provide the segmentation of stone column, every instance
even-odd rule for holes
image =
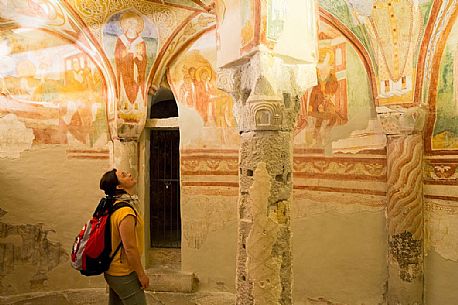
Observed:
[[[237,298],[236,304],[240,305],[257,304],[292,304],[291,236],[290,223],[290,210],[292,190],[292,119],[296,114],[294,105],[286,106],[284,99],[275,95],[269,83],[262,77],[257,80],[255,89],[241,109],[241,123],[240,174],[239,216],[239,234],[238,251],[236,272]]]
[[[423,185],[422,171],[423,165],[423,137],[422,132],[424,121],[424,111],[418,107],[406,109],[400,107],[393,108],[378,108],[378,115],[387,137],[387,220],[388,242],[388,268],[387,305],[423,305],[423,280],[424,270],[423,266],[424,256]]]
[[[305,92],[296,83],[295,75],[297,67],[291,66],[278,66],[274,68],[282,70],[281,75],[288,80],[288,86],[279,87],[276,91],[274,86],[279,84],[274,77],[269,76],[269,69],[260,63],[271,62],[274,57],[270,52],[258,52],[254,53],[248,62],[232,69],[227,68],[219,73],[218,85],[234,95],[236,102],[236,116],[241,138],[239,176],[240,180],[238,244],[236,273],[237,305],[292,305],[291,227],[290,210],[292,191],[293,126],[300,106],[299,97]]]
[[[306,90],[316,85],[317,40],[317,2],[313,0],[290,0],[279,3],[274,7],[264,0],[240,0],[240,2],[216,2],[217,24],[217,45],[218,87],[232,94],[236,103],[234,110],[241,136],[240,159],[240,178],[238,244],[236,273],[237,305],[292,305],[291,227],[290,210],[292,191],[292,132],[297,114],[300,107],[299,99]]]
[[[111,167],[130,172],[134,178],[138,181],[139,167],[139,161],[138,146],[140,137],[143,131],[147,115],[147,111],[146,106],[142,104],[137,112],[132,113],[135,117],[136,122],[126,122],[125,118],[127,114],[123,112],[120,106],[114,105],[110,106],[111,111],[108,111],[109,126],[112,140],[112,144],[110,154],[110,161]],[[118,99],[117,104],[122,103]]]
[[[136,178],[138,177],[138,142],[133,140],[129,141],[125,141],[117,139],[116,138],[113,142],[112,162],[111,163],[113,167],[121,170],[128,171]]]

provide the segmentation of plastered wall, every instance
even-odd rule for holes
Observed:
[[[160,5],[145,2],[120,1],[118,5],[89,13],[75,1],[67,1],[88,25],[86,29],[100,46],[93,51],[107,57],[93,61],[78,47],[59,36],[39,30],[10,32],[0,37],[1,57],[4,69],[0,71],[0,221],[0,294],[104,286],[102,278],[83,278],[69,267],[70,247],[74,237],[89,216],[101,195],[97,185],[100,175],[109,168],[108,126],[106,116],[109,97],[117,94],[113,42],[105,40],[107,35],[115,35],[120,14],[133,7],[151,31],[145,34],[150,57],[144,77],[152,81],[156,55],[166,57],[176,50],[162,49],[175,28],[194,13],[181,9],[166,9]],[[401,46],[392,49],[389,34],[378,42],[377,35],[391,30],[382,21],[384,12],[360,1],[321,1],[321,6],[348,27],[357,39],[353,43],[335,27],[320,21],[318,71],[319,85],[303,94],[294,137],[293,174],[292,234],[294,297],[299,304],[383,304],[387,278],[386,185],[386,139],[375,115],[375,99],[380,105],[405,104],[412,100],[417,59],[422,53],[415,44],[425,30],[431,9],[431,1],[421,1],[409,11],[412,18],[402,19],[402,37],[406,37],[405,29],[412,25],[414,30]],[[171,62],[167,78],[179,105],[182,234],[182,270],[197,273],[201,289],[234,291],[238,212],[239,138],[232,97],[216,88],[216,31],[207,31]],[[458,280],[457,217],[458,212],[457,157],[457,33],[454,19],[444,22],[446,29],[442,47],[434,48],[438,63],[427,70],[433,80],[424,102],[430,105],[424,132],[425,285],[425,300],[428,305],[450,305],[458,303],[458,296],[454,284]],[[406,62],[404,71],[398,71],[400,83],[388,72],[396,63],[380,59],[398,50]],[[21,50],[46,44],[54,51],[25,56]],[[63,49],[66,61],[57,65],[52,56]],[[364,60],[374,63],[375,75],[370,75]],[[14,8],[27,8],[26,1],[16,1]],[[367,51],[366,56],[354,46],[359,41]],[[196,33],[198,27],[193,25],[188,32]],[[324,92],[332,101],[332,105],[323,98]],[[371,25],[368,18],[371,14],[375,21]],[[411,5],[406,1],[399,1],[400,5]],[[126,110],[123,119],[130,119]]]
[[[233,111],[234,103],[232,97],[216,87],[216,44],[216,34],[214,30],[203,35],[186,50],[172,65],[168,75],[169,83],[177,100],[179,113],[180,151],[182,237],[182,270],[195,272],[199,279],[201,288],[228,291],[235,291],[235,260],[237,235],[238,157],[239,138]]]
[[[452,284],[458,277],[458,266],[456,241],[457,227],[458,186],[457,181],[457,127],[458,109],[456,89],[458,84],[456,76],[456,44],[458,40],[456,19],[452,18],[448,22],[446,33],[441,38],[442,42],[439,46],[435,58],[436,64],[430,72],[432,81],[429,87],[428,102],[431,106],[425,130],[424,191],[425,225],[425,300],[427,304],[456,304],[458,300],[458,294]]]
[[[98,188],[99,179],[109,166],[108,157],[92,160],[66,157],[66,146],[38,146],[21,154],[21,159],[0,159],[1,184],[0,182],[0,206],[2,210],[0,248],[1,253],[0,270],[1,277],[0,294],[5,295],[35,291],[44,291],[83,287],[103,287],[103,279],[82,277],[77,271],[71,268],[69,256],[74,239],[84,224],[91,216],[94,208],[103,194]]]

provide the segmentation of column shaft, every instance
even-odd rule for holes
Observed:
[[[291,175],[292,167],[292,136],[290,131],[250,131],[241,134],[240,167],[239,228],[239,237],[237,263],[237,305],[292,305],[291,237],[290,222],[290,209],[292,189]]]
[[[125,141],[113,140],[114,147],[112,155],[112,161],[111,163],[113,167],[121,170],[128,171],[137,179],[138,173],[138,141]]]
[[[421,134],[411,134],[407,135],[388,135],[387,154],[387,223],[388,227],[389,255],[388,263],[389,273],[387,299],[389,305],[418,305],[423,304],[423,204],[423,181],[422,177],[423,149],[423,139]]]

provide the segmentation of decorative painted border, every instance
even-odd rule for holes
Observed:
[[[373,181],[382,182],[386,182],[386,157],[383,155],[373,155],[362,154],[354,156],[336,155],[330,157],[313,155],[293,155],[293,177],[311,179],[353,181],[364,181],[369,182]],[[202,149],[190,149],[181,151],[181,174],[184,176],[208,176],[213,179],[217,176],[238,176],[239,168],[239,160],[238,151],[233,149],[212,149],[208,150]],[[212,183],[211,180],[205,183]]]
[[[424,195],[424,198],[429,199],[435,199],[449,201],[458,202],[458,196],[448,196],[430,195]]]
[[[431,185],[443,185],[458,186],[458,158],[440,158],[426,157],[424,161],[424,184]]]

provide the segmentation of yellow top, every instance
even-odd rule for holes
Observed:
[[[120,223],[126,216],[131,215],[136,217],[135,233],[136,235],[138,250],[141,256],[143,252],[144,242],[143,238],[144,234],[144,222],[142,216],[137,212],[137,216],[131,207],[122,207],[115,211],[111,216],[111,221],[112,255],[118,246],[121,240],[120,236],[119,227]],[[127,258],[124,247],[121,246],[120,250],[118,252],[111,263],[109,268],[106,273],[113,276],[121,276],[128,275],[134,271],[128,263]],[[124,200],[128,202],[131,200]],[[135,205],[131,203],[132,206],[136,206]],[[119,201],[115,203],[116,205]]]

